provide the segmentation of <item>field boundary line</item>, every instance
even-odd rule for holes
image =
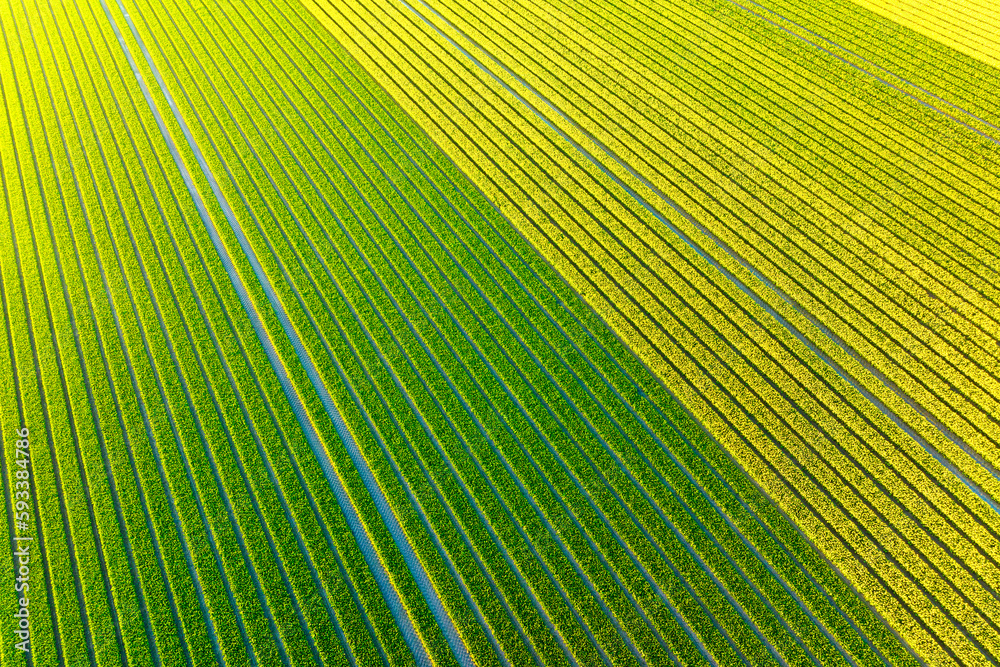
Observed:
[[[664,215],[636,190],[615,174],[590,151],[557,126],[535,106],[487,67],[480,60],[415,9],[408,0],[397,0],[405,7],[506,90],[631,196],[643,207],[679,237],[700,256],[764,310],[865,398],[960,480],[985,503],[1000,515],[1000,503],[971,479],[839,363],[823,351],[792,323],[779,313],[743,281],[709,254],[703,247]],[[996,479],[1000,482],[1000,472],[991,466],[967,444],[856,352],[842,339],[807,312],[791,297],[692,216],[614,152],[566,115],[554,104],[457,27],[422,0],[415,0],[478,49],[508,75],[530,92],[651,192],[704,235],[855,361]]]
[[[443,628],[452,650],[462,665],[473,665],[471,656],[454,627],[415,552],[358,446],[327,390],[257,258],[161,75],[121,0],[115,0],[182,132],[272,307],[333,424],[346,447],[384,521],[438,622]],[[119,33],[119,40],[146,99],[220,257],[298,419],[371,569],[418,663],[425,665],[431,664],[426,648],[378,555],[305,410],[301,399],[250,297],[242,278],[238,273],[188,169],[124,40]],[[108,11],[108,16],[118,33],[117,25]]]
[[[536,328],[536,333],[538,333],[537,329]],[[600,404],[599,401],[598,404]],[[719,546],[718,544],[717,546]],[[719,548],[721,548],[720,546]],[[439,240],[439,242],[440,242],[440,241]],[[595,398],[595,400],[596,400],[596,399]]]

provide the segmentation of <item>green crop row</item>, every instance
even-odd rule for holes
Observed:
[[[3,310],[5,335],[2,340],[2,356],[0,360],[0,398],[6,406],[18,406],[19,378],[15,377],[13,365],[13,338],[14,328],[9,319],[7,285],[20,281],[16,279],[16,268],[8,261],[0,259],[0,306]],[[9,471],[16,470],[16,456],[17,440],[23,433],[23,417],[17,409],[8,409],[0,417],[0,444],[3,454],[0,458],[3,466],[0,476],[3,482],[0,488],[4,494],[4,510],[9,515],[14,508],[9,499],[15,498],[10,492],[16,488],[16,472],[12,476]],[[10,581],[15,581],[18,565],[14,559],[12,544],[4,544],[0,549],[0,573]],[[15,636],[14,613],[17,609],[17,602],[12,596],[3,607],[2,631],[9,636]],[[8,664],[22,664],[26,662],[23,655],[17,656],[13,641],[0,648],[2,659]],[[8,518],[5,522],[6,535],[13,535],[14,524]],[[7,159],[6,144],[0,154],[5,164]],[[7,173],[0,171],[5,187]],[[9,141],[9,137],[4,137],[4,142]]]
[[[204,588],[209,609],[215,612],[213,623],[226,623],[218,576],[209,574],[215,566],[206,561],[204,550],[189,562],[188,545],[205,542],[197,537],[205,530],[189,522],[186,527],[182,516],[190,521],[194,508],[184,504],[185,485],[176,475],[176,462],[172,479],[165,464],[176,440],[166,413],[166,402],[155,373],[163,373],[162,365],[158,369],[146,341],[156,346],[161,361],[168,347],[155,341],[156,331],[147,311],[144,321],[133,303],[150,304],[150,296],[145,297],[137,264],[139,258],[127,252],[133,241],[119,217],[115,222],[102,220],[102,211],[128,211],[135,221],[141,221],[140,206],[157,211],[152,192],[132,187],[140,172],[142,159],[151,161],[152,151],[131,147],[124,141],[135,141],[128,130],[137,119],[124,94],[139,95],[133,83],[130,89],[120,59],[116,68],[120,78],[102,82],[94,72],[98,87],[87,101],[95,117],[99,109],[105,123],[122,123],[108,127],[120,140],[99,143],[109,163],[115,156],[127,169],[109,173],[104,178],[116,183],[120,199],[93,202],[90,224],[79,233],[80,251],[100,260],[90,284],[98,286],[106,275],[112,292],[101,297],[117,315],[105,320],[104,338],[108,355],[120,359],[119,395],[130,421],[126,426],[132,445],[129,461],[145,498],[168,584],[176,605],[180,628],[170,628],[171,609],[165,605],[153,609],[153,623],[162,628],[157,644],[169,649],[172,635],[180,639],[183,630],[184,647],[195,661],[212,659],[212,641],[200,608],[203,601],[194,583],[210,582]],[[92,7],[78,9],[77,17],[91,48],[98,49],[98,59],[114,64],[114,36]],[[129,269],[122,268],[121,261],[128,262]]]
[[[174,411],[181,400],[176,378],[170,376],[168,345],[158,338],[158,317],[152,305],[155,296],[145,291],[143,271],[149,268],[135,246],[137,236],[131,226],[144,221],[140,211],[157,211],[152,193],[133,186],[140,171],[140,159],[152,157],[138,151],[129,159],[129,123],[135,117],[129,108],[118,100],[123,89],[109,88],[103,95],[106,105],[102,107],[100,92],[88,101],[95,114],[100,108],[107,124],[124,114],[116,133],[120,140],[102,142],[105,161],[115,158],[127,169],[106,172],[105,179],[116,186],[109,197],[93,206],[87,230],[78,236],[83,242],[79,251],[98,259],[100,271],[111,277],[112,293],[104,297],[115,311],[123,331],[105,328],[105,340],[119,342],[126,348],[112,353],[127,354],[125,368],[132,367],[129,375],[121,378],[123,395],[134,381],[140,393],[130,400],[142,401],[149,415],[144,415],[141,408],[131,412],[131,442],[144,445],[134,447],[133,453],[150,505],[172,586],[177,587],[176,598],[193,657],[201,661],[211,656],[211,642],[201,621],[200,601],[193,580],[210,582],[206,587],[208,607],[216,612],[225,609],[218,575],[206,575],[214,565],[207,561],[207,543],[191,537],[200,533],[191,520],[197,511],[190,501],[184,503],[186,474],[172,454],[176,445]],[[94,21],[87,24],[89,40],[102,39],[107,46],[109,27]],[[188,566],[185,543],[204,544],[202,552],[194,551],[194,569]],[[159,386],[159,379],[166,376],[173,386],[166,392]],[[169,609],[159,608],[156,615],[165,617]],[[152,428],[153,442],[146,437],[146,428]],[[107,217],[95,215],[103,209],[112,213]],[[167,314],[169,323],[177,322]]]
[[[14,242],[17,232],[14,215],[27,216],[24,201],[8,189],[18,176],[13,151],[13,135],[9,135],[3,147],[3,178],[12,216],[2,231],[6,247],[11,249],[4,261],[4,291],[9,339],[13,349],[5,349],[5,369],[9,374],[9,388],[20,393],[10,396],[9,409],[4,421],[6,430],[3,436],[6,454],[4,463],[5,494],[14,491],[16,463],[14,431],[28,427],[33,454],[44,453],[48,440],[43,416],[38,409],[39,401],[30,349],[27,344],[13,341],[30,341],[32,332],[28,328],[25,309],[27,288],[38,281],[28,283],[20,261],[20,251],[16,255]],[[37,511],[38,503],[34,501],[30,510],[33,542],[29,587],[31,616],[32,646],[40,663],[54,664],[56,655],[53,639],[54,603],[49,582],[51,578],[44,564],[49,556],[50,533],[42,533],[47,529]],[[15,664],[25,664],[23,655],[15,657],[12,641],[5,650]],[[13,619],[15,596],[10,596],[8,619]],[[14,535],[13,517],[7,517],[8,535]],[[4,553],[11,565],[12,546],[5,546]],[[37,482],[32,479],[35,499],[41,497]],[[14,625],[5,620],[5,629],[13,636]],[[5,505],[13,508],[13,494],[6,496]],[[17,565],[9,569],[10,581],[14,580]],[[32,469],[33,476],[38,474],[40,467]],[[11,81],[5,77],[4,87]]]

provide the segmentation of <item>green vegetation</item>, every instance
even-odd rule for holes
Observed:
[[[5,503],[12,512],[13,433],[31,429],[38,566],[33,572],[32,660],[35,665],[410,665],[423,650],[434,665],[488,665],[768,664],[868,665],[960,662],[997,653],[998,517],[908,433],[918,433],[988,492],[996,486],[975,456],[991,462],[996,380],[984,353],[992,340],[992,268],[966,261],[957,270],[943,258],[996,245],[960,217],[993,213],[991,169],[975,164],[983,143],[957,129],[945,144],[927,134],[941,120],[873,86],[725,2],[433,0],[423,3],[323,0],[34,0],[0,5],[0,77],[8,127],[0,140],[0,167],[9,222],[0,232],[0,284],[6,332],[0,356]],[[11,540],[0,540],[0,578],[14,576]],[[964,235],[935,255],[934,240],[961,225]],[[4,643],[0,662],[23,665],[24,656]],[[923,150],[947,156],[948,167],[920,160]],[[924,298],[932,287],[954,317]],[[960,433],[974,457],[942,435]],[[5,604],[0,633],[14,633]],[[644,206],[649,184],[664,196]]]

